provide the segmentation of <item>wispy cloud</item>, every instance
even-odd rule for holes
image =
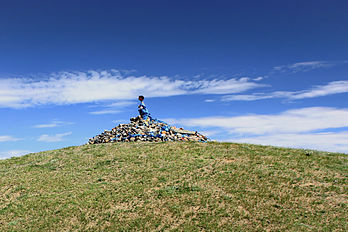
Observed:
[[[69,122],[60,121],[56,120],[54,120],[50,123],[44,124],[39,124],[34,126],[34,128],[50,128],[62,126],[67,125],[71,125],[75,123]]]
[[[32,152],[28,151],[29,150],[11,150],[9,151],[0,151],[0,159],[5,159],[13,157],[21,156]]]
[[[222,101],[250,101],[266,99],[277,98],[285,98],[291,100],[319,97],[336,94],[344,93],[348,93],[348,83],[347,79],[342,81],[334,81],[329,83],[325,85],[317,85],[312,88],[307,90],[297,91],[277,91],[269,93],[257,93],[246,95],[226,95],[221,98]]]
[[[259,77],[252,79],[255,81],[260,81],[268,77],[266,76],[259,76]]]
[[[321,61],[309,61],[307,62],[300,62],[292,64],[286,65],[277,66],[273,67],[273,72],[290,72],[294,73],[299,72],[305,72],[320,68],[323,68],[335,66],[336,64],[335,62]]]
[[[310,98],[335,94],[343,93],[347,93],[348,91],[348,80],[343,80],[345,81],[336,81],[328,83],[327,85],[317,86],[309,90],[291,93],[290,98],[293,99],[297,99]]]
[[[126,120],[121,120],[123,119],[119,120],[113,120],[112,123],[119,124],[124,123],[122,124],[127,123],[129,122]]]
[[[262,93],[253,93],[255,94],[241,95],[226,95],[221,97],[221,100],[226,102],[231,101],[250,101],[261,100],[265,99],[276,98],[275,94],[273,93],[268,94]]]
[[[204,80],[193,82],[195,81],[189,81],[184,84],[184,89],[186,89],[186,94],[221,94],[234,93],[243,92],[247,90],[252,89],[259,87],[263,87],[267,86],[263,84],[258,84],[254,82],[251,82],[249,78],[245,77],[244,78],[236,79],[235,78],[226,80]]]
[[[204,135],[209,137],[220,133],[222,132],[218,130],[202,130],[198,132]]]
[[[127,106],[136,104],[136,102],[134,101],[120,101],[112,103],[106,106],[109,107],[116,107],[118,108],[127,107]]]
[[[4,142],[15,141],[22,140],[20,138],[16,138],[12,136],[7,135],[4,135],[0,136],[0,142]]]
[[[63,133],[59,134],[51,135],[44,134],[39,137],[37,141],[46,142],[59,142],[63,140],[63,137],[67,136],[72,134],[72,132],[66,132],[68,133]]]
[[[107,110],[102,110],[89,112],[89,114],[96,115],[111,114],[117,114],[123,112],[119,110],[105,109]]]
[[[247,78],[242,78],[238,79],[234,78],[223,80],[201,80],[193,81],[173,79],[166,76],[157,77],[149,76],[126,76],[114,70],[108,71],[68,72],[63,72],[51,75],[46,79],[37,80],[33,79],[0,79],[0,107],[21,108],[39,105],[54,104],[60,105],[82,103],[86,103],[110,100],[125,101],[133,99],[140,94],[150,97],[162,97],[178,95],[195,94],[227,94],[238,93],[255,88],[264,87],[265,85],[253,82]]]
[[[276,145],[285,144],[284,138],[287,137],[287,146],[300,147],[305,143],[300,138],[312,137],[311,141],[306,148],[321,149],[335,151],[343,151],[341,147],[348,148],[348,140],[343,140],[346,138],[348,131],[335,133],[335,130],[345,130],[348,126],[348,109],[340,109],[325,107],[310,107],[290,110],[277,114],[245,115],[241,116],[227,117],[214,116],[214,117],[191,118],[178,120],[171,120],[172,123],[188,126],[197,127],[213,130],[219,129],[221,133],[225,133],[227,140],[229,136],[233,141],[253,142],[261,144]],[[330,142],[325,143],[325,148],[318,143],[314,143],[314,138],[331,138]],[[341,138],[335,142],[333,138]],[[270,141],[265,139],[270,137]],[[323,133],[324,130],[329,132]]]
[[[103,109],[95,111],[89,112],[91,114],[95,115],[112,114],[117,114],[122,112],[124,108],[131,105],[135,105],[137,103],[134,101],[118,101],[107,105],[103,106]]]

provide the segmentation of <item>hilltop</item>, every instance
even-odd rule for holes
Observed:
[[[347,231],[347,197],[348,156],[343,154],[242,144],[226,143],[164,142],[156,143],[113,143],[86,145],[42,152],[0,161],[0,231],[7,231],[209,231],[319,231]]]

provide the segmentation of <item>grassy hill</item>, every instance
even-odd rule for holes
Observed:
[[[231,143],[123,143],[115,144],[85,145],[27,155],[0,161],[0,231],[199,231],[347,231],[348,212],[347,208],[348,198],[347,183],[348,176],[347,155],[330,153]]]

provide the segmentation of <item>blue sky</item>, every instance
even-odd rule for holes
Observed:
[[[92,137],[121,123],[127,123],[130,117],[137,115],[137,95],[144,95],[146,103],[152,115],[174,125],[200,131],[217,140],[315,149],[348,153],[348,5],[347,1],[186,1],[39,1],[35,0],[25,1],[1,1],[0,20],[0,157],[5,158],[26,153],[84,144]]]

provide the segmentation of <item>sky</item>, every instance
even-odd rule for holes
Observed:
[[[0,159],[36,152],[84,144],[92,137],[121,123],[128,123],[130,117],[137,116],[137,96],[144,95],[146,104],[152,116],[176,126],[199,131],[214,140],[268,145],[348,153],[348,2],[337,0],[280,1],[264,0],[224,1],[220,0],[208,1],[151,1],[107,1],[76,0],[72,1],[1,0],[0,15]]]

